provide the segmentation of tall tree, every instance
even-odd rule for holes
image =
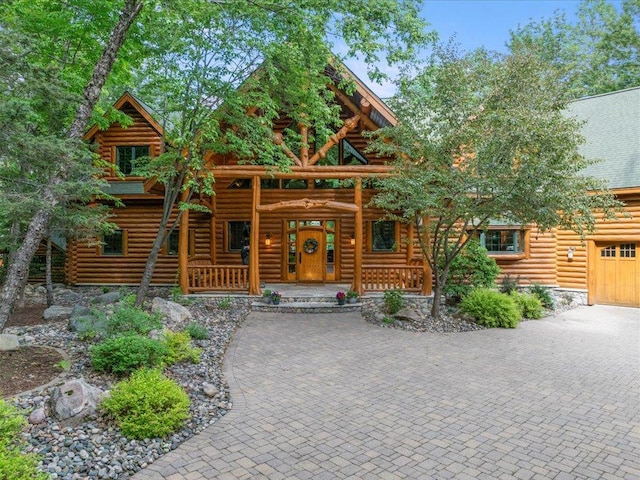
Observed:
[[[568,84],[567,95],[571,99],[603,93],[640,85],[640,0],[623,0],[621,10],[606,0],[584,0],[578,7],[576,21],[569,22],[564,14],[558,13],[552,18],[532,22],[511,32],[509,47],[512,52],[526,51],[533,52],[563,71],[562,80]]]
[[[40,193],[40,197],[43,203],[36,208],[27,226],[21,245],[17,248],[8,269],[6,279],[0,297],[0,332],[3,328],[15,301],[26,280],[30,261],[47,231],[53,215],[53,211],[63,200],[60,195],[70,172],[64,160],[86,151],[82,141],[82,136],[89,122],[109,74],[117,58],[118,53],[125,40],[127,32],[143,6],[143,0],[126,0],[106,40],[101,54],[92,68],[92,72],[79,100],[75,104],[75,112],[64,136],[55,131],[50,139],[55,145],[65,141],[67,147],[64,155],[60,157],[62,161],[54,162],[48,174],[48,181]],[[14,26],[7,21],[6,11],[3,10],[3,30],[13,31]],[[3,90],[3,95],[11,96],[11,88],[17,88],[15,78],[7,83],[9,90]],[[37,129],[28,133],[34,142],[40,141],[41,133]],[[32,81],[29,71],[25,71],[26,76],[20,77],[18,83]]]
[[[577,122],[563,114],[566,94],[564,84],[558,80],[558,71],[535,56],[517,53],[501,58],[482,51],[461,55],[452,47],[439,47],[436,51],[430,65],[416,77],[404,79],[394,108],[401,124],[376,132],[375,150],[396,157],[396,175],[379,181],[380,192],[372,202],[386,210],[391,218],[413,224],[418,233],[423,257],[432,269],[435,280],[432,316],[438,316],[442,292],[447,280],[452,262],[468,242],[488,226],[490,220],[499,220],[516,225],[536,226],[543,231],[556,227],[566,227],[583,234],[594,226],[594,209],[603,209],[609,214],[616,203],[600,182],[579,173],[590,162],[577,152],[582,140]]]
[[[327,84],[329,80],[324,72],[331,58],[331,37],[337,37],[346,43],[350,53],[360,53],[370,62],[382,55],[391,63],[410,59],[414,45],[428,38],[418,17],[415,1],[389,2],[382,0],[355,1],[333,0],[277,4],[268,1],[208,2],[193,1],[182,2],[150,20],[150,28],[165,31],[152,47],[155,51],[141,69],[138,93],[153,106],[163,124],[166,152],[138,165],[136,174],[155,178],[164,185],[165,192],[162,215],[157,234],[147,261],[137,298],[140,304],[146,295],[160,250],[186,208],[205,208],[202,203],[191,203],[192,196],[211,195],[213,178],[204,161],[206,152],[233,155],[241,160],[287,168],[292,162],[273,141],[273,123],[281,114],[316,131],[332,131],[339,125],[339,109]],[[287,145],[296,147],[304,140],[293,127],[285,132]],[[372,63],[372,74],[382,75]]]

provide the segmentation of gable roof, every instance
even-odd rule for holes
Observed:
[[[149,123],[151,127],[157,131],[161,137],[163,134],[163,128],[154,117],[153,109],[129,92],[127,90],[115,103],[113,107],[118,110],[122,109],[125,104],[129,104]],[[85,141],[91,138],[99,131],[99,126],[95,123],[87,132],[84,136]]]
[[[571,102],[567,108],[569,115],[585,122],[581,129],[586,141],[580,148],[580,153],[587,158],[602,160],[584,170],[585,175],[607,180],[610,189],[640,187],[640,86],[614,92],[588,97]]]

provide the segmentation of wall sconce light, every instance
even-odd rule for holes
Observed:
[[[266,246],[270,246],[271,244],[271,234],[269,233],[267,233],[265,239],[265,244]]]
[[[570,246],[567,252],[567,258],[568,260],[572,260],[574,255],[574,252],[575,248]]]
[[[356,236],[352,236],[350,239],[350,243],[352,246],[355,245],[356,242],[355,237]]]

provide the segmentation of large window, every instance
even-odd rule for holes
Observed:
[[[490,229],[480,233],[480,242],[482,246],[486,248],[489,254],[523,254],[525,251],[525,230],[517,228],[503,228],[501,229]]]
[[[243,246],[248,245],[249,243],[251,228],[250,222],[246,221],[232,221],[228,223],[227,247],[228,251],[241,251]]]
[[[129,176],[133,170],[134,162],[137,159],[143,157],[148,157],[150,153],[150,146],[116,146],[116,160],[119,171],[124,175]]]
[[[175,228],[168,237],[163,248],[162,253],[163,255],[172,256],[179,256],[179,244],[180,232],[178,228]],[[195,251],[195,230],[189,228],[188,235],[188,244],[187,251],[188,256],[193,256]]]
[[[125,254],[126,250],[126,232],[121,230],[117,230],[109,234],[102,236],[101,247],[101,254],[105,256],[121,256]]]
[[[372,244],[372,251],[377,252],[387,252],[394,251],[396,247],[396,222],[392,221],[379,221],[375,222],[372,222],[372,230],[371,234]]]

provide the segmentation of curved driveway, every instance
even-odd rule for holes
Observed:
[[[225,372],[231,388],[234,408],[218,422],[136,475],[135,479],[342,479],[444,478],[469,479],[640,479],[640,310],[610,307],[582,307],[545,320],[524,322],[515,330],[496,329],[455,334],[412,333],[376,327],[363,321],[359,314],[333,315],[309,315],[252,313],[228,350]]]

